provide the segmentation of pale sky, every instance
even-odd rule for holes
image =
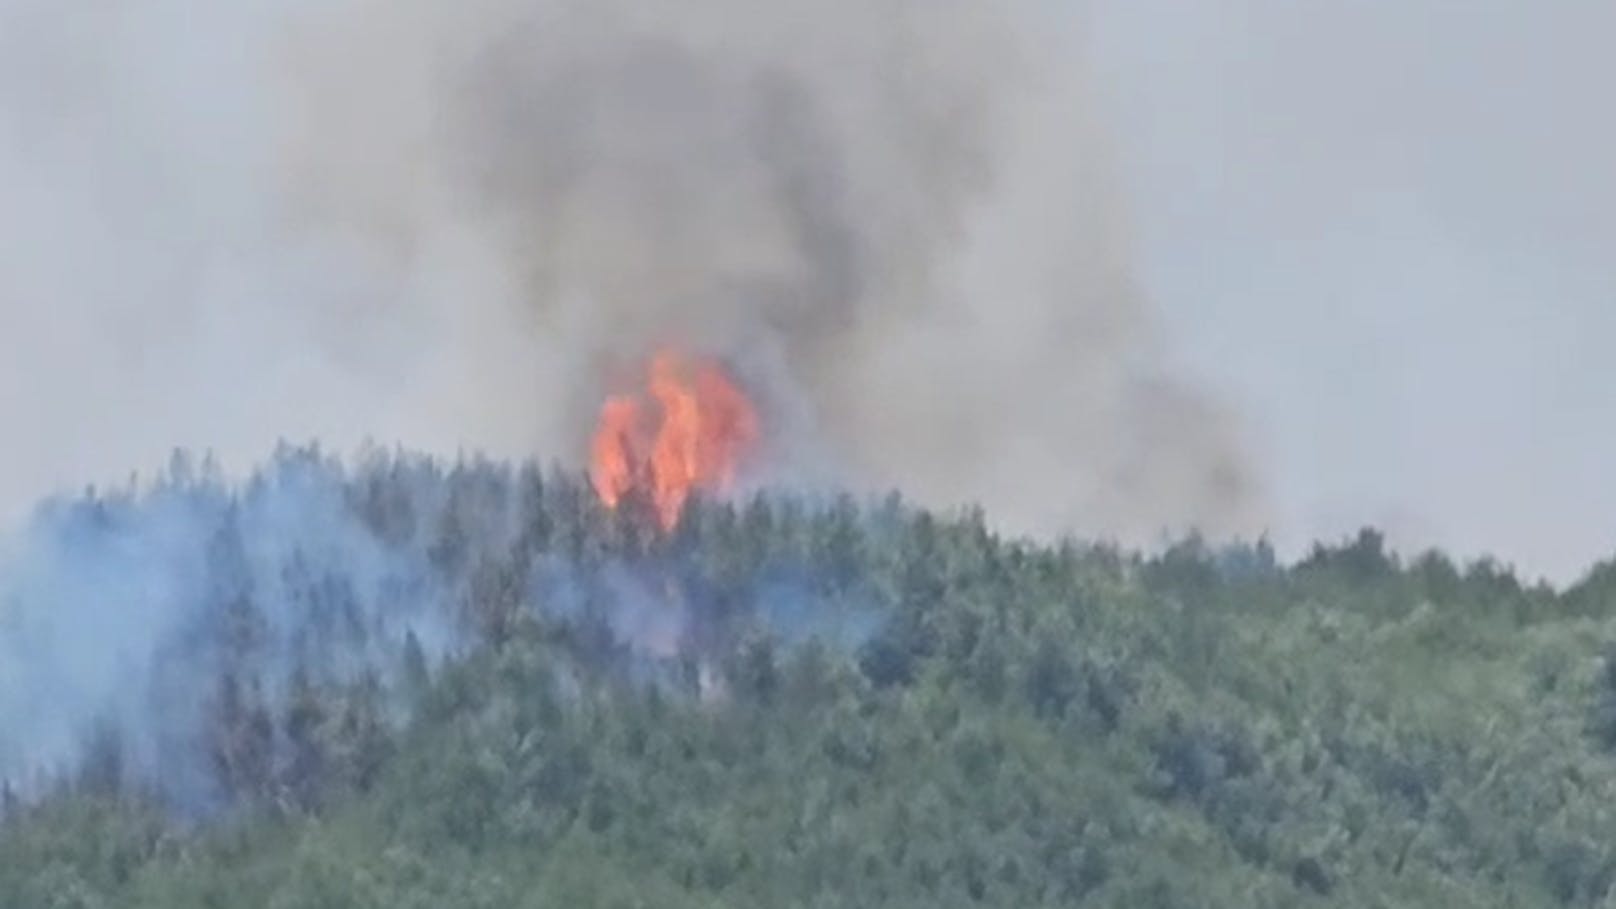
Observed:
[[[1097,74],[1118,132],[1117,159],[1128,183],[1142,279],[1164,315],[1178,356],[1216,385],[1243,416],[1270,483],[1283,537],[1334,536],[1367,522],[1385,525],[1403,547],[1437,543],[1465,554],[1491,552],[1524,570],[1567,581],[1616,549],[1616,359],[1616,52],[1616,3],[1601,0],[1240,0],[1091,0]]]
[[[1377,523],[1405,548],[1437,544],[1467,556],[1485,553],[1564,582],[1616,549],[1616,402],[1611,347],[1616,320],[1616,2],[1603,0],[1048,0],[1056,9],[1082,9],[1130,220],[1140,281],[1162,315],[1176,358],[1240,416],[1273,506],[1274,535],[1290,549]],[[281,436],[343,440],[357,433],[429,448],[453,427],[471,427],[480,446],[523,451],[531,440],[488,387],[548,387],[557,380],[496,317],[500,286],[399,283],[362,254],[295,244],[266,228],[281,201],[268,87],[253,64],[304,0],[255,0],[200,6],[187,0],[147,0],[136,10],[0,0],[0,359],[0,423],[13,439],[0,472],[0,522],[45,492],[156,465],[173,445],[260,456]],[[432,318],[372,320],[366,343],[413,363],[410,383],[348,349],[353,321],[335,302],[366,295],[444,299]],[[480,274],[480,247],[432,249],[449,275]]]

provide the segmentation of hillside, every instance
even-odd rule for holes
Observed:
[[[351,470],[314,452],[285,452],[242,488],[183,463],[153,486],[44,507],[8,567],[0,609],[0,758],[36,753],[28,735],[50,728],[21,698],[50,698],[79,723],[70,748],[45,749],[57,772],[9,789],[0,834],[0,907],[82,907],[997,906],[1204,907],[1616,906],[1616,659],[1616,572],[1603,567],[1566,592],[1524,585],[1490,561],[1459,567],[1438,553],[1402,561],[1371,532],[1283,566],[1264,545],[1212,549],[1192,539],[1150,558],[1100,546],[1000,540],[977,514],[937,515],[903,505],[765,495],[734,504],[695,500],[670,534],[639,507],[604,511],[581,480],[555,470],[377,455]],[[62,638],[85,625],[139,626],[161,618],[149,660],[102,691],[64,688]],[[180,592],[132,574],[184,563],[196,572]],[[18,643],[28,621],[54,632]]]

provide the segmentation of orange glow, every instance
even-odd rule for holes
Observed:
[[[632,397],[612,396],[603,405],[591,452],[591,477],[597,493],[608,506],[615,507],[634,485],[634,468],[629,446],[638,416],[638,404]]]
[[[597,493],[607,507],[616,508],[630,492],[637,492],[655,508],[661,527],[670,531],[677,524],[684,505],[693,490],[727,490],[758,440],[758,418],[753,404],[718,363],[663,350],[651,357],[642,392],[609,396],[601,410],[591,449],[590,478]]]

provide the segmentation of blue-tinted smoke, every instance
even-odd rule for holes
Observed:
[[[331,688],[373,677],[390,689],[414,646],[430,665],[507,634],[516,619],[575,629],[573,658],[644,679],[666,674],[655,666],[694,659],[712,670],[726,644],[745,629],[762,630],[788,646],[814,637],[851,649],[873,634],[876,614],[845,592],[824,593],[807,553],[764,553],[738,571],[665,539],[640,547],[612,544],[614,520],[571,478],[480,461],[446,467],[431,459],[373,452],[351,467],[316,450],[284,448],[244,483],[228,483],[210,464],[179,455],[154,482],[46,502],[0,547],[0,780],[26,795],[78,771],[93,743],[116,743],[119,775],[188,811],[207,811],[229,799],[212,752],[220,737],[220,698],[227,679],[275,718],[283,717],[293,677]],[[286,762],[288,746],[276,732],[271,762]],[[720,544],[701,551],[730,556]]]
[[[342,466],[314,451],[283,450],[246,485],[233,489],[209,467],[177,455],[167,474],[143,488],[48,502],[7,542],[0,560],[0,776],[23,789],[73,767],[91,730],[116,732],[127,773],[189,804],[207,798],[205,713],[224,662],[260,680],[272,701],[296,667],[333,682],[352,678],[365,669],[386,671],[412,634],[428,655],[441,655],[458,640],[452,612],[441,607],[450,597],[451,580],[431,570],[425,531],[442,511],[441,473],[429,464],[378,460],[366,472],[385,472],[418,515],[410,534],[389,540],[362,519]]]

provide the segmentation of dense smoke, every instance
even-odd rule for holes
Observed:
[[[0,6],[0,183],[9,201],[0,219],[0,357],[11,392],[0,404],[13,443],[1,497],[16,506],[48,486],[118,475],[180,445],[213,450],[237,468],[284,435],[351,447],[366,437],[431,449],[578,457],[605,385],[657,343],[675,343],[727,358],[762,397],[769,423],[766,480],[900,487],[923,502],[979,501],[1007,527],[1150,538],[1166,526],[1251,531],[1263,515],[1227,417],[1164,369],[1150,313],[1135,289],[1077,41],[1069,26],[1038,2],[588,2],[485,0],[469,3],[260,0],[202,10],[160,0],[79,8],[11,0]]]

